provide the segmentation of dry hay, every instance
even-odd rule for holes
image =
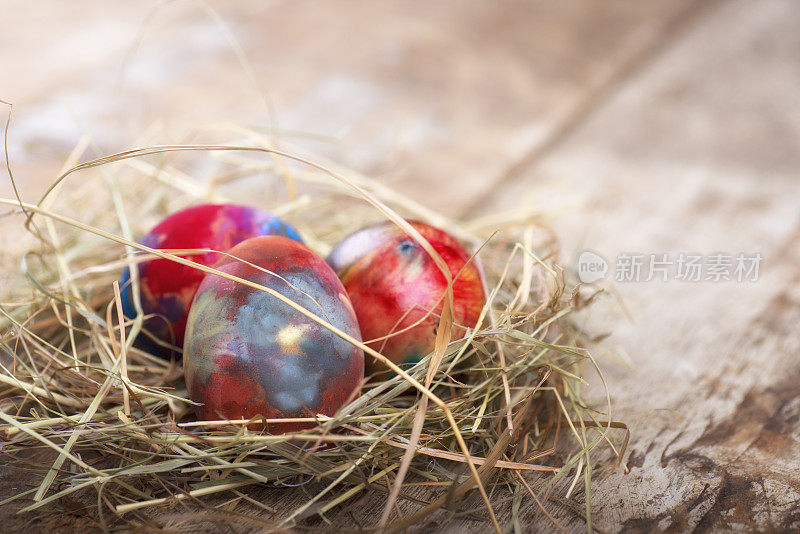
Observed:
[[[628,440],[624,425],[609,420],[610,405],[589,407],[583,402],[584,376],[603,377],[584,345],[585,336],[573,318],[595,295],[570,283],[558,263],[557,242],[537,213],[515,213],[456,223],[354,172],[271,149],[271,138],[241,127],[227,133],[239,137],[230,146],[153,145],[80,164],[89,143],[83,141],[70,156],[63,173],[37,204],[0,198],[3,205],[27,218],[16,249],[3,254],[2,269],[11,281],[0,296],[0,434],[6,458],[30,448],[50,449],[55,460],[43,467],[39,485],[7,500],[24,499],[26,513],[54,503],[79,502],[104,530],[127,525],[147,529],[226,522],[247,530],[320,529],[380,529],[394,532],[436,516],[443,520],[461,515],[500,528],[519,527],[533,515],[548,512],[549,500],[571,507],[591,525],[591,478],[602,468],[615,468]],[[407,372],[399,369],[389,380],[364,384],[363,394],[333,417],[318,417],[316,428],[289,436],[250,431],[241,420],[210,425],[194,420],[179,365],[156,358],[131,342],[142,327],[142,318],[123,319],[116,282],[125,263],[133,265],[155,255],[190,264],[178,252],[148,250],[134,242],[160,218],[187,205],[211,201],[248,203],[285,218],[299,229],[309,245],[324,256],[338,239],[369,222],[385,217],[403,225],[402,217],[413,217],[446,229],[473,247],[486,275],[489,299],[480,323],[461,341],[441,335],[436,350]],[[206,179],[193,178],[179,169],[188,162],[204,162]],[[377,494],[384,514],[357,504]],[[449,313],[442,313],[440,328],[449,328]],[[507,509],[500,521],[494,509]],[[383,357],[368,348],[366,357]],[[265,490],[274,496],[260,502]]]

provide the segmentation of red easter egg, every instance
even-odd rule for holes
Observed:
[[[300,237],[294,229],[279,219],[252,207],[225,204],[221,205],[201,205],[178,211],[165,218],[140,240],[142,244],[155,249],[207,249],[224,252],[245,239],[261,235],[282,235],[301,241]],[[150,335],[163,342],[178,346],[183,345],[186,320],[193,297],[205,273],[199,270],[165,259],[157,258],[139,264],[140,298],[144,314],[152,317],[144,323],[144,327]],[[123,310],[128,317],[136,317],[130,281],[130,269],[125,268],[121,281]],[[213,251],[182,256],[203,265],[211,266],[223,256]],[[160,356],[169,357],[173,352],[151,341],[144,335],[139,338],[145,347]]]
[[[334,248],[327,260],[339,276],[353,304],[361,329],[362,337],[368,345],[401,366],[411,366],[435,348],[436,329],[443,306],[442,299],[447,287],[446,278],[428,253],[414,239],[393,223],[387,221],[360,230],[347,237]],[[445,262],[454,280],[454,320],[453,339],[463,338],[467,328],[474,327],[486,300],[480,271],[474,261],[467,263],[471,256],[458,241],[444,231],[417,221],[408,222],[426,239]],[[366,369],[368,373],[380,372],[386,368],[373,358],[367,357]]]
[[[196,410],[198,418],[207,420],[230,419],[250,419],[259,415],[272,419],[313,417],[318,414],[332,416],[343,406],[359,394],[364,374],[364,358],[363,351],[271,294],[218,275],[208,274],[202,281],[192,304],[187,324],[183,363],[189,398],[201,404]],[[337,327],[357,340],[361,339],[355,314],[344,288],[334,272],[322,258],[300,243],[283,237],[270,236],[249,239],[232,248],[228,253],[240,259],[225,258],[215,267],[221,271],[272,289]],[[274,434],[301,430],[315,425],[308,422],[271,423],[266,430]]]

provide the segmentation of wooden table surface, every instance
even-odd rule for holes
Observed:
[[[614,333],[593,350],[626,355],[630,366],[610,357],[603,360],[617,418],[631,424],[632,437],[624,469],[593,483],[594,520],[604,531],[800,529],[800,219],[800,91],[800,3],[793,0],[516,1],[486,2],[323,1],[112,3],[95,0],[27,2],[1,0],[0,5],[0,98],[15,103],[8,149],[25,198],[33,199],[53,177],[82,133],[89,133],[104,153],[129,148],[156,122],[168,138],[181,142],[207,124],[236,123],[321,134],[325,141],[304,140],[305,147],[374,177],[448,215],[463,218],[536,204],[559,214],[551,221],[563,242],[564,261],[571,266],[585,247],[613,260],[621,254],[761,254],[764,258],[757,282],[622,282],[615,284],[633,320],[609,302],[589,317],[591,329]],[[548,507],[569,530],[584,530],[583,521],[558,502]],[[437,526],[443,530],[482,531],[487,525],[462,520]],[[229,37],[233,38],[248,61],[242,68]],[[0,195],[9,196],[10,184],[2,181]],[[201,130],[194,141],[213,137]]]

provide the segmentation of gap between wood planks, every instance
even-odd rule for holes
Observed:
[[[695,0],[668,21],[656,32],[657,36],[649,40],[640,48],[623,55],[617,66],[611,73],[589,90],[578,101],[559,123],[555,125],[541,141],[537,142],[521,158],[511,163],[495,180],[488,180],[488,186],[460,210],[457,219],[464,219],[485,203],[488,198],[505,184],[517,178],[524,172],[533,168],[547,155],[552,152],[572,135],[593,113],[601,108],[624,84],[658,57],[667,46],[675,41],[703,17],[717,9],[725,0]]]

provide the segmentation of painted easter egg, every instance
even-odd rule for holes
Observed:
[[[178,211],[165,218],[140,240],[142,244],[155,249],[208,249],[224,252],[245,239],[261,235],[281,235],[300,241],[300,237],[293,228],[278,218],[251,207],[236,205],[225,204],[221,205],[201,205]],[[139,264],[139,291],[142,309],[145,315],[150,316],[143,326],[146,331],[136,340],[150,351],[163,357],[180,356],[176,352],[154,342],[153,338],[170,345],[182,346],[189,308],[195,293],[205,273],[196,269],[165,259],[157,258]],[[127,267],[123,273],[121,283],[123,312],[131,318],[136,316],[130,279],[130,271]],[[208,252],[183,256],[188,259],[209,266],[215,264],[223,255],[213,252]]]
[[[327,260],[339,276],[350,297],[360,325],[363,338],[367,344],[397,364],[406,367],[414,364],[434,349],[437,327],[443,304],[442,299],[447,287],[446,278],[422,246],[395,224],[387,221],[360,230],[348,236],[334,248]],[[408,222],[426,239],[447,265],[454,280],[454,327],[451,338],[458,339],[465,335],[467,327],[474,327],[486,300],[480,271],[474,261],[468,263],[470,255],[460,243],[446,232],[417,221]],[[382,371],[384,366],[372,358],[367,358],[367,373]]]
[[[364,374],[364,356],[363,351],[269,293],[210,273],[202,281],[192,304],[187,324],[184,352],[184,368],[189,397],[202,405],[195,410],[202,420],[249,419],[262,414],[266,419],[312,417],[317,414],[334,415],[336,411],[359,394]],[[228,252],[245,262],[225,257],[216,267],[223,272],[275,290],[359,341],[360,335],[355,313],[344,288],[334,272],[322,258],[300,243],[283,237],[257,237],[244,241]],[[284,433],[314,426],[305,422],[269,424],[268,430],[273,433]]]

